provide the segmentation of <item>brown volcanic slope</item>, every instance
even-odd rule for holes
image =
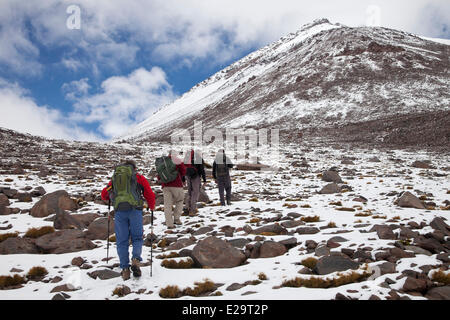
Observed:
[[[236,127],[254,128],[269,127],[292,133],[299,130],[312,134],[350,141],[374,142],[400,145],[430,145],[449,144],[450,80],[450,46],[426,40],[404,32],[385,28],[362,27],[354,28],[331,24],[326,20],[319,20],[284,38],[238,61],[192,89],[190,94],[195,94],[197,89],[213,85],[218,81],[223,81],[217,90],[229,90],[218,99],[210,98],[200,111],[190,112],[180,109],[178,118],[140,127],[139,131],[133,132],[123,138],[135,140],[151,140],[167,138],[176,128],[192,128],[194,120],[203,121],[204,127],[225,128]],[[160,117],[169,109],[166,105],[155,114]],[[335,26],[318,32],[311,31],[325,25]]]

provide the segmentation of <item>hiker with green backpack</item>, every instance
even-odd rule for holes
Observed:
[[[101,196],[104,201],[111,201],[115,210],[114,218],[114,222],[117,250],[120,262],[121,274],[124,281],[130,279],[129,240],[131,238],[133,250],[132,251],[131,269],[134,277],[140,277],[141,273],[140,266],[143,242],[143,219],[142,212],[144,203],[143,202],[143,197],[146,201],[149,208],[153,211],[155,207],[155,195],[145,177],[136,172],[136,163],[132,160],[128,160],[121,164],[116,166],[111,180],[103,190]]]
[[[184,186],[186,171],[186,167],[180,159],[176,157],[175,153],[171,151],[168,156],[159,157],[155,161],[155,165],[157,173],[157,179],[161,182],[164,200],[164,206],[165,222],[168,229],[173,229],[177,225],[181,225],[181,221],[180,219],[182,214],[184,198]],[[172,209],[174,205],[176,209]]]

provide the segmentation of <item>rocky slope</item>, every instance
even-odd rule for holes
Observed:
[[[192,128],[194,120],[202,121],[205,127],[220,128],[279,128],[287,132],[298,130],[315,135],[325,127],[335,129],[328,137],[345,136],[350,140],[405,145],[437,145],[449,142],[450,112],[449,75],[450,59],[450,46],[419,37],[405,32],[379,27],[348,27],[322,19],[306,25],[297,32],[289,35],[247,56],[200,83],[171,104],[163,107],[127,134],[116,139],[150,140],[165,139],[178,128]],[[414,131],[421,139],[403,135],[412,122]],[[348,130],[348,126],[364,130]],[[438,112],[438,117],[429,117]],[[423,120],[414,120],[422,115]],[[423,121],[427,126],[420,126]],[[437,142],[435,136],[441,137]]]
[[[342,143],[327,144],[306,140],[300,144],[282,144],[280,159],[267,159],[268,166],[282,168],[276,171],[249,170],[252,166],[239,166],[232,174],[234,196],[232,206],[218,207],[218,194],[210,170],[197,217],[182,216],[182,225],[170,231],[165,227],[161,190],[152,171],[154,159],[167,146],[161,143],[119,144],[86,143],[48,140],[1,129],[0,154],[0,299],[162,299],[173,298],[194,299],[198,296],[211,299],[449,299],[450,228],[447,221],[450,204],[448,154],[434,152],[359,148]],[[145,246],[143,252],[143,275],[141,279],[121,280],[115,245],[112,241],[109,253],[111,260],[106,261],[107,205],[100,200],[100,192],[109,179],[114,164],[128,156],[136,159],[141,173],[147,176],[157,196],[157,207],[152,235],[149,214],[144,215]],[[205,160],[211,164],[215,150],[205,150]],[[150,278],[150,244],[154,243],[152,273]],[[112,218],[111,233],[115,230]]]

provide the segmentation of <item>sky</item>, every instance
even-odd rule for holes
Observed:
[[[73,0],[67,1],[45,0],[0,0],[0,126],[18,131],[51,138],[90,141],[107,141],[124,133],[163,106],[171,102],[197,84],[235,61],[316,19],[327,18],[332,22],[354,27],[368,25],[393,28],[432,38],[450,39],[450,0],[339,0],[318,0],[314,1],[292,0],[126,0]]]

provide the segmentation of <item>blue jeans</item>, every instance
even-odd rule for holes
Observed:
[[[132,257],[142,261],[141,255],[143,243],[143,223],[142,210],[136,210],[134,209],[129,211],[117,211],[115,214],[115,230],[117,250],[120,262],[120,267],[123,269],[130,267],[129,260],[129,239],[131,238],[133,248],[132,253]]]

